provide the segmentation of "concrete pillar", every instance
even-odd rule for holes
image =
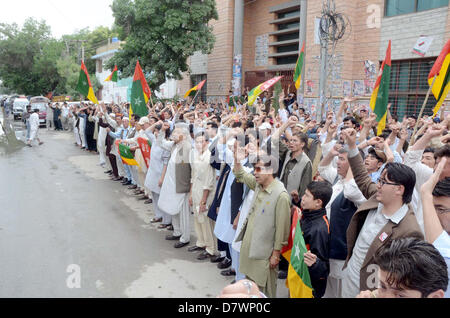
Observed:
[[[241,95],[242,91],[242,62],[243,42],[244,8],[244,0],[235,0],[234,13],[234,25],[233,48],[233,74],[232,87],[233,95],[237,96]]]

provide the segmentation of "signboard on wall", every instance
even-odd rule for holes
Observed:
[[[256,36],[255,43],[255,66],[266,66],[268,65],[269,45],[269,38],[268,34],[264,34],[262,35]]]

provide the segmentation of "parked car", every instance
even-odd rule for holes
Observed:
[[[26,105],[27,107],[30,103],[27,98],[15,98],[13,104],[13,112],[14,120],[16,120],[22,118],[22,114],[26,109]]]
[[[32,97],[30,100],[31,110],[33,110],[37,108],[39,109],[39,122],[40,126],[46,126],[46,107],[50,101],[48,98],[42,96],[38,96],[36,97]]]

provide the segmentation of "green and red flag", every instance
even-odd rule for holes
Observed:
[[[256,100],[259,95],[271,87],[283,77],[284,76],[277,76],[259,85],[251,90],[248,95],[248,105],[251,106]]]
[[[289,262],[288,274],[286,282],[286,286],[289,288],[290,298],[313,298],[313,290],[308,267],[304,261],[304,254],[308,251],[305,243],[300,225],[300,210],[296,207],[294,212],[291,230],[291,235],[289,239],[287,247],[282,249],[282,254]]]
[[[297,61],[294,76],[294,81],[296,89],[298,90],[300,86],[301,82],[301,73],[303,68],[305,51],[305,43],[303,43],[303,45]]]
[[[391,69],[391,42],[389,39],[388,47],[386,53],[385,59],[382,64],[379,75],[375,84],[372,95],[370,101],[370,106],[373,112],[377,115],[376,120],[378,122],[377,131],[377,135],[380,135],[384,129],[386,125],[387,107],[389,94],[389,90]]]
[[[151,153],[151,141],[147,139],[142,137],[138,137],[137,140],[139,146],[144,159],[147,167],[148,168],[150,163]]]
[[[119,144],[119,153],[122,160],[125,164],[130,165],[138,165],[137,161],[136,161],[132,152],[131,151],[130,147],[127,146],[123,144]]]
[[[91,101],[95,104],[98,104],[98,101],[94,93],[87,69],[83,61],[81,63],[81,68],[78,83],[76,89],[79,93],[85,96]]]
[[[147,103],[151,96],[151,91],[147,83],[141,67],[138,60],[135,69],[131,91],[131,96],[130,117],[133,113],[142,117],[147,116],[148,112]]]
[[[432,92],[437,101],[437,103],[433,110],[434,117],[436,115],[440,108],[444,100],[447,96],[450,89],[450,40],[448,40],[440,54],[436,60],[428,76],[428,82]],[[436,79],[433,85],[433,80],[436,75]]]
[[[189,96],[195,96],[196,92],[201,90],[204,85],[206,81],[207,80],[203,80],[203,81],[189,90],[188,90],[184,96],[184,98],[187,98]]]
[[[118,81],[118,69],[116,64],[115,66],[112,73],[105,79],[105,82],[109,81],[116,82]]]

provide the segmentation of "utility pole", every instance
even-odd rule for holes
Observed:
[[[306,42],[307,20],[307,0],[301,0],[300,3],[300,17],[299,38],[299,56],[301,50],[303,46]],[[305,61],[304,59],[303,66],[301,72],[301,81],[299,89],[297,91],[297,96],[303,95],[304,93],[304,86],[305,76],[304,72],[305,68]],[[305,54],[306,52],[306,44],[305,46]]]
[[[316,120],[320,122],[322,119],[323,114],[326,95],[326,86],[328,71],[327,73],[328,55],[328,38],[323,35],[321,37],[321,44],[320,65],[320,69],[319,92],[319,106],[316,111]],[[328,23],[328,18],[324,18],[326,19],[321,20],[321,26],[327,31],[329,26]],[[324,13],[329,11],[330,7],[330,0],[327,0],[326,9],[323,10]]]
[[[233,95],[240,96],[242,92],[242,62],[243,40],[243,31],[244,9],[244,0],[234,0],[234,24],[233,47],[233,76],[232,87]]]

